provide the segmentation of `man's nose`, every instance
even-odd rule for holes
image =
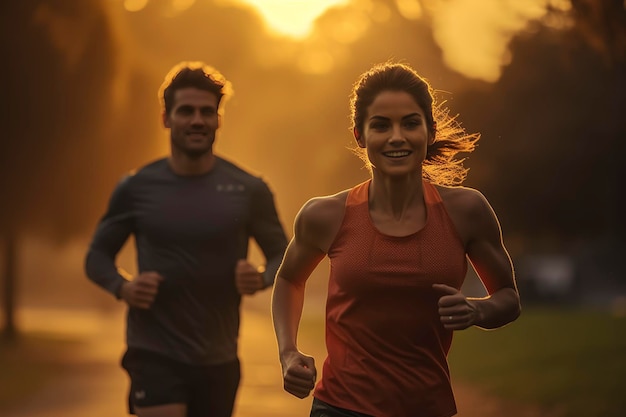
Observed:
[[[191,122],[192,125],[204,125],[205,123],[205,121],[200,110],[195,110],[197,111],[194,111]]]

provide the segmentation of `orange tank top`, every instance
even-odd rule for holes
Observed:
[[[387,236],[378,231],[371,220],[368,204],[369,180],[350,190],[347,198],[344,219],[336,237],[329,250],[330,272],[326,311],[326,343],[328,355],[323,366],[323,373],[314,393],[315,397],[334,406],[377,417],[447,417],[457,414],[446,357],[452,341],[452,332],[444,329],[438,315],[438,299],[442,295],[431,288],[432,283],[442,283],[458,288],[462,285],[467,269],[465,249],[435,187],[423,181],[427,218],[425,226],[416,233],[401,237]]]

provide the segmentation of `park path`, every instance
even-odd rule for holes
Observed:
[[[80,337],[84,342],[81,349],[68,362],[65,370],[51,383],[31,395],[29,400],[10,409],[1,417],[113,417],[126,415],[125,397],[128,384],[127,378],[118,365],[123,348],[123,311],[121,307],[110,311],[26,310],[21,313],[21,326],[26,330],[41,330]],[[311,401],[310,397],[302,401],[283,392],[277,356],[277,350],[269,312],[269,294],[262,294],[244,303],[241,332],[240,351],[242,362],[242,383],[239,393],[234,417],[307,417]],[[486,396],[469,386],[454,384],[460,414],[456,417],[553,417],[531,407],[512,407],[497,399]],[[323,360],[324,350],[322,341],[302,340],[301,348],[315,357],[319,366]]]

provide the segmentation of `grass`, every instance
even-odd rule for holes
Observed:
[[[573,310],[539,309],[526,309],[520,318],[513,324],[497,331],[486,331],[475,329],[455,333],[453,345],[449,359],[453,379],[477,384],[485,391],[501,398],[516,402],[534,404],[545,408],[562,410],[565,417],[616,417],[626,415],[626,318],[613,316],[606,312]]]
[[[15,341],[0,340],[0,411],[5,410],[16,404],[23,402],[31,395],[60,373],[67,369],[67,356],[72,354],[73,349],[79,346],[80,342],[42,333],[21,333]]]

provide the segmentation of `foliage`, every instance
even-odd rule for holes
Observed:
[[[3,40],[0,44],[0,54],[12,58],[1,67],[3,98],[7,111],[2,112],[3,138],[0,156],[0,194],[4,197],[0,211],[0,239],[4,237],[6,229],[10,226],[22,233],[26,230],[42,232],[64,237],[85,229],[91,200],[83,200],[84,194],[99,181],[93,177],[98,166],[99,138],[105,134],[111,108],[111,88],[115,61],[109,23],[98,0],[76,2],[68,0],[48,1],[9,2],[2,14]]]
[[[626,210],[626,203],[621,194],[622,185],[626,179],[626,171],[621,159],[626,150],[626,120],[622,115],[626,102],[626,61],[609,66],[604,64],[599,54],[572,32],[543,29],[532,35],[520,35],[511,46],[513,61],[504,71],[501,79],[486,91],[469,90],[458,96],[457,107],[470,126],[481,130],[482,136],[477,152],[469,160],[471,182],[486,194],[499,214],[505,232],[521,234],[527,237],[553,235],[568,239],[601,236],[620,238],[626,230],[626,221],[621,214]]]

